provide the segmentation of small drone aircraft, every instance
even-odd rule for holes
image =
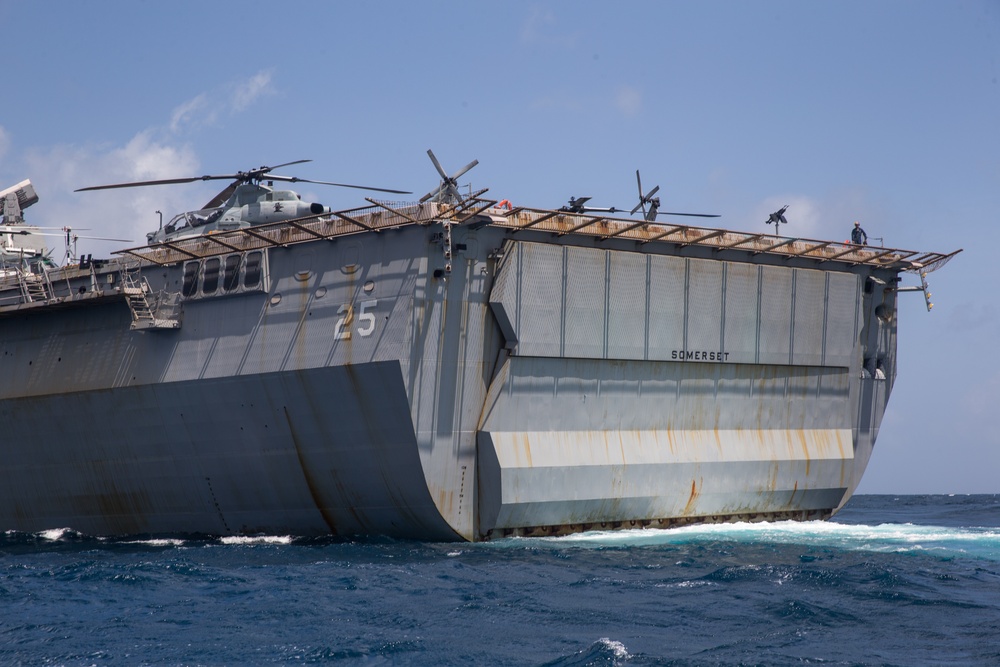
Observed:
[[[103,185],[80,188],[76,192],[170,184],[178,184],[212,180],[232,180],[230,184],[199,210],[181,213],[154,232],[147,234],[147,243],[160,243],[192,236],[198,236],[214,231],[229,230],[331,212],[330,208],[321,204],[304,202],[296,192],[289,190],[278,190],[273,187],[274,181],[310,183],[399,194],[411,194],[407,191],[313,180],[269,173],[274,169],[308,162],[312,160],[299,160],[272,166],[265,166],[233,174],[212,175]]]

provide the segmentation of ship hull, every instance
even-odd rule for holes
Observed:
[[[882,285],[891,284],[894,270],[705,248],[506,228],[479,217],[479,224],[451,225],[433,218],[376,233],[370,229],[247,250],[228,246],[198,259],[135,263],[121,262],[64,275],[45,301],[0,307],[4,377],[0,392],[0,529],[27,531],[66,527],[96,535],[204,533],[209,534],[378,535],[433,540],[464,540],[709,521],[826,518],[838,510],[855,490],[870,456],[895,373],[895,299]],[[147,319],[128,288],[130,270],[160,296]]]

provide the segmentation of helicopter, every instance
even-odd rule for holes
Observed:
[[[623,212],[623,209],[619,209],[615,207],[605,208],[588,207],[584,205],[592,198],[588,196],[583,197],[570,197],[568,204],[558,209],[561,211],[579,214],[594,212],[604,212],[613,214],[617,212]]]
[[[427,153],[441,178],[439,187],[429,192],[419,199],[420,203],[431,201],[456,205],[461,205],[467,198],[462,196],[458,188],[458,179],[478,164],[478,159],[475,159],[449,177],[434,154],[432,150],[428,148]],[[482,194],[484,190],[475,194]],[[473,197],[477,195],[469,195]]]
[[[295,191],[275,189],[274,181],[295,183],[299,182],[352,188],[398,194],[412,194],[406,191],[322,181],[272,174],[271,170],[312,161],[303,159],[271,166],[264,166],[232,174],[210,175],[102,185],[79,188],[76,192],[170,184],[178,184],[212,180],[232,180],[230,184],[209,201],[202,209],[180,213],[156,230],[147,234],[148,244],[168,242],[183,238],[202,235],[215,231],[233,230],[250,226],[330,213],[331,209],[323,204],[303,202]]]
[[[700,214],[659,211],[660,201],[659,197],[654,196],[660,188],[659,184],[649,192],[644,194],[641,183],[640,171],[636,169],[636,175],[639,195],[640,199],[639,203],[631,210],[630,215],[634,215],[638,210],[642,209],[644,219],[648,222],[655,222],[657,215],[668,215],[711,218],[721,216],[716,214]],[[645,209],[648,204],[650,209]]]

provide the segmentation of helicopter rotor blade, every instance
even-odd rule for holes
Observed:
[[[148,181],[144,181],[93,186],[76,189],[74,192],[78,192],[124,188],[148,186],[153,185],[190,183],[196,181],[241,179],[242,177],[236,173],[229,175],[205,175],[197,177],[193,177],[170,179],[163,179]]]
[[[657,185],[650,192],[646,194],[645,199],[646,197],[647,201],[651,198],[657,193],[661,186]]]
[[[376,191],[397,194],[412,194],[412,192],[368,186],[347,184],[314,180],[295,177],[290,177],[271,174],[266,178],[270,179],[294,183],[299,182],[328,185],[333,186],[359,189]]]
[[[645,211],[645,207],[644,209],[645,202],[641,199],[639,204],[638,204],[631,210],[630,215],[634,215],[640,208],[643,208],[644,213]]]
[[[17,225],[0,225],[0,233],[22,233],[22,230],[28,230],[30,234],[36,230],[56,230],[61,231],[65,228],[61,226],[57,227],[41,226],[26,224],[19,224]],[[82,230],[88,230],[91,228],[78,228]]]
[[[444,181],[448,181],[448,176],[434,154],[431,149],[428,149],[427,152],[430,158],[441,177]]]
[[[31,228],[27,229],[21,228],[0,226],[0,234],[27,235],[54,236],[60,236],[63,234],[57,232],[62,229],[54,227],[50,228]]]
[[[453,175],[450,180],[454,183],[458,179],[478,164],[478,159],[475,159]]]
[[[234,181],[220,192],[202,208],[204,209],[208,209],[220,206],[230,198],[235,190],[240,185],[240,181]]]
[[[273,166],[264,166],[245,172],[239,172],[235,174],[206,175],[191,177],[130,182],[86,187],[75,190],[77,192],[158,185],[169,184],[179,184],[212,180],[234,180],[240,182],[247,182],[261,178],[273,169],[308,162],[312,160],[297,160]]]
[[[658,211],[658,215],[672,215],[694,217],[715,218],[722,216],[718,214],[702,214],[684,213],[672,212]]]
[[[0,234],[40,236],[60,237],[64,236],[61,233],[37,231],[23,230],[17,230],[6,228],[0,229]]]
[[[268,172],[274,169],[282,168],[283,167],[298,164],[307,163],[313,161],[310,159],[303,159],[268,167],[263,165],[259,170],[263,172]]]
[[[130,239],[125,239],[104,237],[90,236],[86,236],[82,235],[72,234],[72,238],[75,239],[99,240],[106,241],[127,242],[129,243],[134,242]]]
[[[443,192],[443,187],[439,187],[420,198],[419,202],[423,203],[431,199],[439,196]]]

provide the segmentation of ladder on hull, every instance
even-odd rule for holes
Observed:
[[[125,268],[122,272],[122,292],[126,298],[132,314],[132,322],[130,326],[131,330],[160,329],[176,329],[180,327],[179,319],[175,317],[158,317],[159,306],[158,301],[145,277],[141,273],[138,268],[131,269]]]
[[[18,271],[18,275],[23,302],[27,303],[47,301],[50,297],[50,292],[46,284],[46,278],[22,271]]]

